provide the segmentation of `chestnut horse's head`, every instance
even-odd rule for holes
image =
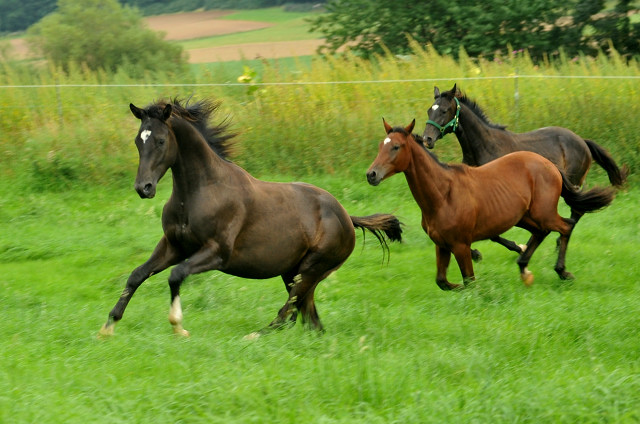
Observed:
[[[456,96],[458,94],[455,83],[451,91],[439,92],[438,87],[434,87],[434,97],[435,101],[428,111],[428,118],[423,135],[424,142],[429,149],[433,148],[437,140],[447,134],[456,131],[459,122],[460,104]]]
[[[383,118],[384,127],[387,134],[386,138],[380,142],[378,154],[374,161],[367,171],[367,179],[370,184],[376,186],[384,179],[389,177],[399,172],[404,172],[409,165],[412,153],[409,144],[414,142],[412,132],[415,125],[415,118],[410,124],[403,128],[401,127],[392,128]]]
[[[134,116],[142,121],[137,135],[135,139],[135,143],[139,153],[139,164],[135,184],[135,188],[141,198],[151,198],[155,196],[157,183],[176,160],[178,149],[177,143],[174,135],[167,124],[172,112],[172,104],[160,105],[152,105],[143,110],[130,103],[130,108]]]

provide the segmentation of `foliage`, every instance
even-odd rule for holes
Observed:
[[[386,48],[394,54],[406,54],[411,52],[411,40],[434,46],[439,53],[457,55],[461,47],[471,56],[491,56],[509,46],[517,50],[526,49],[535,58],[557,53],[562,49],[572,55],[582,51],[593,52],[593,43],[603,47],[608,37],[612,38],[614,48],[623,48],[623,53],[640,54],[637,43],[638,28],[629,26],[629,18],[625,13],[631,9],[629,0],[619,0],[617,14],[608,14],[606,19],[591,17],[605,7],[601,0],[548,0],[518,1],[488,0],[481,2],[470,2],[466,0],[434,0],[405,3],[388,0],[373,2],[365,0],[330,0],[326,6],[328,13],[310,18],[313,30],[324,34],[327,40],[325,51],[332,52],[347,46],[358,54],[364,56],[382,53]],[[587,38],[582,37],[583,29],[591,22],[600,30]]]
[[[28,30],[30,44],[56,65],[68,71],[72,64],[87,67],[92,70],[104,69],[112,73],[121,68],[125,68],[130,72],[140,73],[149,70],[162,69],[163,72],[178,72],[185,69],[186,62],[180,46],[166,42],[156,33],[144,27],[141,16],[134,10],[126,7],[122,8],[116,0],[59,0],[57,11],[47,16]]]
[[[190,11],[201,9],[209,10],[214,9],[250,9],[283,6],[285,10],[296,11],[308,11],[315,5],[325,2],[322,0],[311,1],[307,0],[170,0],[160,2],[156,0],[118,0],[122,5],[137,8],[145,15],[152,15],[177,12]],[[23,31],[37,22],[42,18],[56,9],[57,0],[1,0],[0,5],[0,33],[7,32]]]
[[[0,33],[22,31],[34,23],[54,10],[56,6],[56,0],[3,0],[0,4]]]
[[[128,110],[128,103],[143,105],[157,99],[174,96],[203,98],[212,97],[222,101],[220,120],[229,115],[235,130],[240,131],[233,160],[255,174],[274,173],[301,176],[313,174],[361,175],[371,161],[383,131],[381,116],[391,123],[406,124],[416,117],[420,132],[433,94],[433,85],[447,90],[455,83],[481,106],[493,122],[507,125],[510,130],[522,132],[549,125],[565,126],[607,148],[619,163],[627,163],[635,173],[640,167],[640,146],[637,142],[637,124],[631,117],[640,115],[640,103],[635,101],[640,67],[634,62],[626,63],[619,55],[613,54],[575,60],[559,59],[538,66],[525,53],[513,54],[492,60],[454,59],[414,45],[414,54],[408,59],[400,59],[391,55],[381,56],[372,62],[350,55],[311,62],[249,61],[208,65],[178,79],[172,75],[153,74],[138,80],[124,70],[113,75],[75,67],[68,73],[55,68],[33,69],[4,64],[0,72],[0,85],[35,85],[21,88],[0,88],[0,161],[3,177],[27,189],[63,189],[69,184],[78,183],[129,185],[136,166],[137,154],[131,143],[137,130],[137,123]],[[437,153],[443,161],[460,161],[459,146],[452,135],[437,146]],[[595,164],[586,180],[590,185],[603,174]],[[238,78],[245,73],[244,65],[253,84],[237,84]],[[138,83],[153,80],[154,87]]]

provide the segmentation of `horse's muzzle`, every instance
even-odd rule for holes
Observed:
[[[156,192],[156,185],[148,182],[146,183],[136,183],[135,185],[135,189],[141,198],[149,198],[149,199],[154,197]]]
[[[372,170],[367,172],[367,180],[370,185],[375,186],[379,185],[382,179],[379,175],[375,170]]]

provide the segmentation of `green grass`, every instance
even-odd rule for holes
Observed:
[[[224,35],[181,41],[180,45],[186,50],[198,48],[214,47],[246,43],[271,42],[305,40],[321,38],[321,34],[309,32],[310,24],[304,20],[314,13],[306,13],[286,12],[281,8],[269,8],[263,9],[240,11],[220,18],[230,20],[245,20],[271,23],[273,25],[267,28]]]
[[[527,423],[630,422],[640,421],[640,345],[636,339],[640,321],[638,246],[640,242],[637,188],[620,194],[610,208],[584,217],[574,231],[567,259],[568,269],[576,275],[576,281],[561,282],[553,272],[555,235],[544,242],[529,264],[537,279],[531,289],[520,283],[513,253],[488,241],[477,244],[485,259],[475,266],[477,281],[469,290],[457,293],[441,292],[435,284],[434,246],[419,227],[419,212],[401,175],[373,188],[363,180],[325,176],[306,179],[333,192],[352,215],[394,211],[405,223],[404,243],[391,245],[390,263],[382,265],[382,252],[374,238],[359,235],[356,248],[346,264],[317,287],[317,303],[326,334],[307,333],[299,326],[248,343],[241,337],[269,323],[285,300],[285,291],[279,278],[256,282],[213,272],[188,278],[182,289],[185,325],[193,335],[188,341],[173,337],[167,319],[169,297],[166,272],[150,278],[136,293],[112,340],[97,341],[96,334],[119,295],[130,271],[147,258],[161,234],[159,218],[171,181],[162,180],[156,200],[141,201],[130,187],[78,187],[67,193],[19,194],[5,187],[0,202],[0,298],[4,319],[0,331],[0,422],[25,423],[125,422],[192,423],[298,422],[361,423],[523,422]],[[521,242],[527,240],[524,231],[513,230],[507,235]],[[448,273],[452,282],[461,279],[454,263]],[[292,177],[255,175],[284,182]]]

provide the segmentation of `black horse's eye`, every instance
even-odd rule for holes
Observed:
[[[163,138],[160,138],[156,140],[157,147],[158,145],[159,147],[164,145],[165,141]]]

